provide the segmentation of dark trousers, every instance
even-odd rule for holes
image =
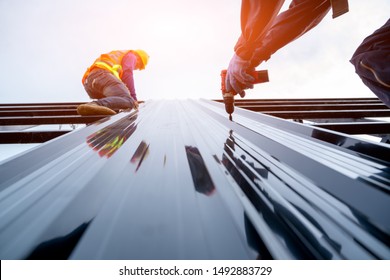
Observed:
[[[134,101],[130,94],[129,90],[124,83],[107,70],[99,69],[93,69],[90,73],[84,83],[84,87],[90,98],[97,100],[93,101],[99,105],[104,106],[110,108],[114,110],[123,109],[133,108]]]
[[[366,38],[362,42],[353,55],[350,61],[355,67],[356,72],[360,77],[365,85],[370,88],[372,92],[378,96],[389,108],[390,106],[390,18],[382,27]]]

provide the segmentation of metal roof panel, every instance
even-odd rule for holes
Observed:
[[[362,141],[344,134],[292,122],[237,108],[232,122],[228,120],[222,104],[205,100],[153,100],[143,103],[138,111],[122,112],[56,138],[20,155],[3,162],[0,166],[0,259],[263,259],[390,259],[389,239],[390,230],[389,161],[385,159],[390,150],[389,145]]]

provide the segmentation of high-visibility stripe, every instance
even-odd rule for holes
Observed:
[[[122,72],[122,68],[121,63],[122,59],[127,53],[131,51],[132,50],[116,50],[105,54],[100,55],[100,57],[96,59],[92,65],[88,68],[84,74],[82,79],[82,83],[84,84],[86,79],[89,74],[94,68],[98,68],[105,69],[109,71],[119,79],[121,80]]]
[[[117,64],[110,66],[110,65],[106,63],[101,61],[97,61],[95,64],[97,67],[105,69],[109,71],[116,77],[119,79],[120,79],[120,74],[119,74],[122,69],[122,66]]]

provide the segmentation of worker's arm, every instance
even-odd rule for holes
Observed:
[[[136,56],[133,53],[129,52],[123,57],[122,62],[122,67],[123,73],[121,78],[129,90],[130,92],[131,97],[136,101],[137,101],[136,90],[135,91],[133,72],[135,68],[137,60]]]
[[[241,15],[241,27],[242,33],[234,49],[235,53],[229,65],[226,78],[226,89],[233,88],[235,92],[240,93],[241,96],[245,95],[244,88],[251,88],[251,81],[247,72],[252,70],[264,61],[268,60],[272,54],[292,41],[300,37],[318,24],[330,10],[331,4],[329,0],[293,0],[290,5],[289,9],[278,15],[284,1],[280,0],[269,1],[253,0],[242,0]]]
[[[277,15],[280,9],[283,4],[284,0],[263,1],[259,0],[242,0],[241,11],[241,27],[242,33],[234,49],[235,52],[229,64],[227,71],[225,84],[228,92],[235,92],[244,97],[245,93],[244,89],[253,88],[254,78],[247,73],[254,71],[254,67],[251,63],[251,59],[256,48],[260,45],[262,36],[266,31],[271,22]]]
[[[252,41],[254,44],[251,60],[251,66],[255,67],[264,61],[268,60],[270,56],[291,42],[298,38],[319,24],[331,8],[331,4],[329,0],[294,0],[286,11],[282,12],[273,19],[271,24],[267,27],[265,32],[257,31],[256,34],[247,33],[250,39],[248,44],[245,44],[243,52],[247,49],[246,45],[251,45]],[[246,28],[250,30],[252,25],[254,30],[262,27],[264,23],[253,21],[249,18],[246,22],[247,26]],[[238,48],[236,52],[241,52]]]
[[[276,17],[284,2],[284,0],[242,0],[241,11],[241,29],[242,33],[237,42],[234,49],[236,54],[237,55],[244,60],[250,61],[256,48],[257,48],[261,45],[261,41],[268,28],[272,23],[273,19]]]

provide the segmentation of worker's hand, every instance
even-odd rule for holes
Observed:
[[[250,62],[245,60],[241,58],[235,53],[230,62],[227,70],[226,79],[226,88],[227,92],[234,92],[240,94],[241,98],[245,96],[245,92],[244,90],[249,88],[253,88],[253,82],[256,80],[251,76],[247,72],[254,70],[250,66]]]
[[[139,105],[139,104],[135,99],[133,102],[133,109],[136,110],[138,109]]]

